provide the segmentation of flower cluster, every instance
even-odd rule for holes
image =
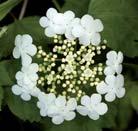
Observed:
[[[40,93],[38,97],[39,101],[37,103],[38,108],[40,108],[40,115],[44,117],[44,116],[48,116],[52,118],[52,122],[56,124],[60,124],[65,120],[69,121],[75,118],[76,115],[75,112],[74,112],[77,106],[77,103],[75,99],[73,98],[72,98],[69,100],[67,102],[64,96],[58,96],[56,99],[56,96],[52,93],[48,94],[42,93]]]
[[[46,16],[41,17],[40,21],[40,25],[44,28],[45,28],[45,35],[49,37],[53,37],[56,35],[62,35],[64,34],[66,38],[70,40],[74,40],[77,38],[79,39],[79,43],[85,45],[91,45],[89,44],[95,45],[99,45],[101,41],[101,39],[100,32],[103,31],[103,25],[100,19],[95,19],[91,16],[87,14],[85,15],[81,18],[75,18],[75,16],[74,12],[70,11],[66,11],[65,13],[58,13],[56,9],[52,8],[51,8],[47,10]]]
[[[49,37],[53,37],[53,44],[51,41],[51,46],[49,46],[50,51],[45,51],[42,46],[36,47],[33,43],[32,37],[27,34],[21,35],[17,35],[15,39],[15,47],[13,50],[13,55],[15,59],[21,58],[22,65],[21,70],[16,73],[15,77],[18,83],[12,86],[12,91],[15,95],[19,95],[23,100],[28,101],[31,99],[31,96],[36,97],[38,100],[36,105],[40,110],[40,115],[43,117],[50,117],[53,123],[58,125],[64,122],[64,120],[69,121],[73,120],[76,116],[76,111],[83,116],[87,116],[91,119],[95,120],[99,119],[101,115],[103,115],[108,111],[108,107],[106,102],[110,102],[114,101],[116,97],[121,98],[125,95],[124,80],[122,73],[122,68],[123,56],[122,52],[109,51],[105,57],[106,61],[105,69],[103,63],[96,57],[101,54],[102,58],[105,55],[101,52],[106,49],[106,45],[107,41],[105,39],[102,44],[100,33],[104,28],[102,23],[100,19],[95,19],[91,16],[87,14],[80,18],[75,18],[75,14],[71,11],[67,11],[64,13],[58,13],[56,9],[51,8],[47,10],[46,16],[41,17],[40,21],[40,25],[45,29],[45,35]],[[32,57],[35,57],[35,60],[39,63],[33,63]],[[102,102],[102,95],[105,95],[105,100],[106,101]],[[105,79],[103,82],[103,77],[105,74]]]
[[[121,75],[122,69],[123,56],[122,52],[118,52],[118,53],[114,51],[111,51],[107,53],[107,57],[106,64],[107,65],[104,70],[104,74],[106,75],[105,82],[102,81],[101,83],[97,85],[97,89],[96,87],[98,93],[101,94],[106,94],[105,96],[105,100],[109,102],[110,102],[114,101],[116,97],[121,98],[125,95],[124,80],[124,78],[122,74]]]
[[[38,92],[40,91],[39,88],[36,87],[38,78],[37,71],[38,73],[38,64],[34,63],[32,63],[32,57],[30,56],[34,56],[36,54],[37,50],[36,46],[32,44],[32,37],[30,35],[26,34],[24,35],[17,35],[15,39],[15,47],[13,51],[13,55],[16,59],[21,57],[22,61],[22,67],[20,72],[19,70],[16,74],[16,76],[17,84],[12,87],[12,90],[15,95],[21,95],[21,98],[26,101],[30,100],[31,99],[31,95],[33,96],[37,96]]]

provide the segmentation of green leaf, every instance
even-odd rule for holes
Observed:
[[[12,24],[8,26],[8,30],[7,31],[3,36],[4,37],[0,38],[0,58],[10,56],[12,52],[14,47],[14,41],[17,34],[29,34],[33,37],[34,43],[34,44],[39,45],[48,46],[47,44],[51,42],[51,39],[50,38],[46,38],[46,36],[44,34],[44,30],[40,27],[39,22],[39,17],[29,17],[22,20],[18,21],[16,21]]]
[[[23,120],[29,120],[31,122],[37,121],[36,122],[40,121],[41,117],[40,118],[39,110],[36,105],[36,99],[32,98],[32,100],[28,102],[23,101],[19,96],[14,96],[16,95],[12,94],[11,88],[7,88],[9,89],[6,89],[6,93],[5,93],[6,95],[5,100],[6,98],[6,102],[11,112],[18,117]]]
[[[131,101],[131,103],[133,107],[137,112],[138,110],[138,82],[136,85],[132,85],[132,88],[129,93]]]
[[[1,75],[0,80],[0,85],[5,86],[10,86],[14,84],[15,80],[15,74],[19,69],[20,65],[19,67],[19,61],[9,60],[5,61],[0,62],[0,71]]]
[[[130,100],[128,97],[128,95],[125,96],[127,97],[125,97],[121,100],[119,100],[118,106],[118,110],[117,114],[118,114],[116,119],[117,123],[117,126],[118,130],[126,130],[131,119],[133,112],[131,105]]]
[[[113,49],[122,51],[125,55],[131,57],[138,56],[138,15],[138,0],[91,0],[89,7],[88,13],[92,15],[97,18],[99,18],[103,21],[104,27],[105,27],[102,35],[103,37],[104,40],[105,38],[108,42],[107,45]]]
[[[11,10],[11,9],[21,2],[23,0],[7,0],[7,1],[1,4],[0,5],[0,22]]]
[[[45,129],[45,131],[72,131],[70,130],[75,131],[91,131],[93,128],[93,131],[101,131],[101,127],[96,123],[94,123],[96,122],[92,120],[87,117],[85,117],[85,118],[81,116],[81,117],[78,116],[77,118],[73,120],[68,122],[66,121],[60,125],[56,125],[51,122],[49,121],[51,120],[46,120],[46,119],[40,123],[44,124],[43,125],[43,129]]]
[[[1,108],[3,97],[3,90],[1,86],[0,87],[0,110],[1,112]]]
[[[80,0],[82,1],[78,0],[65,0],[65,3],[62,8],[62,12],[69,10],[73,10],[71,11],[75,12],[76,16],[78,16],[78,17],[83,15],[87,13],[90,0]]]

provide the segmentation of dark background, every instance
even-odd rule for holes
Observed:
[[[11,113],[7,106],[5,106],[0,113],[0,131],[7,131],[11,130],[16,131],[37,131],[41,130],[41,125],[38,123],[31,123],[27,121],[23,121],[18,118]],[[50,7],[54,7],[52,0],[29,0],[25,15],[25,17],[28,16],[41,16],[45,15],[46,10]],[[22,5],[22,3],[15,8],[11,11],[11,13],[7,15],[5,19],[1,22],[0,21],[0,26],[1,26],[12,23],[14,21],[13,17],[16,17],[18,19]],[[137,128],[135,127],[138,127],[138,122],[137,124],[138,118],[138,116],[136,112],[135,112],[133,117],[130,123],[129,123],[127,131],[130,131]],[[134,61],[132,62],[137,63],[138,61],[138,59],[130,59],[126,58],[125,61],[129,62]],[[61,5],[63,4],[63,0],[58,0],[61,4]],[[0,0],[0,3],[4,1],[5,0]],[[110,129],[105,129],[103,130],[107,131]],[[137,73],[138,75],[138,72],[134,72]],[[138,76],[137,74],[136,76]]]

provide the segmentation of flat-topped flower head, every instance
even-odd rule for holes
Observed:
[[[37,50],[36,46],[32,44],[33,41],[31,36],[27,34],[23,34],[25,35],[17,35],[15,39],[15,47],[13,51],[13,54],[14,58],[18,59],[19,58],[21,57],[22,59],[22,65],[27,65],[31,63],[32,62],[32,58],[31,57],[35,55],[37,51]]]
[[[77,103],[75,99],[73,98],[72,98],[67,101],[66,102],[66,98],[64,96],[60,96],[56,98],[55,103],[52,107],[51,105],[51,108],[50,108],[48,113],[51,118],[52,116],[52,122],[56,124],[61,124],[64,120],[69,121],[75,118],[76,115],[75,112],[74,112],[77,106]]]
[[[46,17],[45,16],[41,17],[40,21],[40,25],[44,28],[45,28],[45,32],[46,36],[51,37],[55,36],[57,34],[64,34],[66,30],[66,29],[69,25],[72,20],[74,19],[75,15],[72,11],[67,11],[64,13],[58,13],[56,9],[52,8],[51,8],[47,10]]]
[[[80,44],[87,45],[91,45],[89,44],[95,45],[99,45],[101,41],[101,38],[100,33],[103,29],[103,25],[100,19],[95,19],[94,21],[94,18],[92,16],[88,15],[84,15],[81,19],[79,24],[74,26],[73,31],[72,29],[72,33],[75,37],[79,38],[79,39]]]
[[[118,53],[114,51],[110,51],[109,53],[108,51],[106,58],[107,56],[106,64],[107,66],[104,71],[105,75],[114,75],[115,73],[120,74],[122,72],[122,68],[123,56],[122,52],[118,52]]]
[[[116,97],[120,98],[125,95],[124,81],[124,77],[121,75],[122,69],[123,54],[120,52],[111,51],[106,54],[102,51],[106,49],[107,41],[103,39],[103,43],[101,43],[102,38],[100,34],[103,30],[104,27],[100,19],[95,19],[91,16],[87,14],[79,18],[75,18],[75,14],[71,11],[67,11],[63,13],[59,13],[56,9],[52,8],[47,10],[46,16],[41,17],[39,23],[44,28],[46,37],[52,37],[51,45],[45,46],[39,45],[36,50],[36,46],[32,44],[32,37],[26,34],[21,36],[22,35],[17,35],[15,41],[15,47],[13,53],[13,55],[16,59],[21,57],[22,63],[21,71],[17,72],[15,77],[18,83],[12,87],[12,91],[15,95],[19,95],[23,100],[28,101],[31,99],[31,96],[38,98],[37,105],[40,111],[40,115],[43,117],[50,117],[53,123],[57,125],[61,124],[65,121],[69,121],[73,120],[76,116],[77,112],[82,115],[90,118],[94,120],[98,119],[108,111],[108,107],[106,103],[115,100]],[[103,57],[107,58],[106,62],[103,62]],[[106,98],[103,103],[102,98]],[[102,57],[98,58],[99,54]],[[31,62],[34,60],[36,63]],[[105,80],[102,79],[105,77]]]
[[[98,87],[96,88],[98,93],[103,94],[105,94],[105,100],[109,102],[110,102],[114,101],[116,97],[121,98],[125,95],[124,80],[124,79],[123,75],[120,74],[116,76],[112,75],[110,75],[106,76],[105,81],[106,82],[102,82],[96,86]]]
[[[94,95],[90,95],[92,96],[90,97],[86,95],[81,98],[81,104],[83,105],[79,105],[77,108],[77,110],[81,115],[86,116],[88,115],[89,117],[90,118],[94,120],[95,120],[99,119],[100,115],[103,115],[107,112],[108,108],[106,104],[100,101],[102,101],[102,98],[100,94],[92,94]]]

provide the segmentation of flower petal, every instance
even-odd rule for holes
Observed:
[[[76,116],[75,112],[68,112],[64,117],[64,119],[68,121],[73,120]]]
[[[88,113],[88,109],[86,107],[82,106],[77,106],[77,113],[78,111],[81,115],[86,116]]]
[[[114,101],[116,97],[114,93],[107,93],[105,96],[105,100],[109,102],[110,102]]]
[[[55,99],[55,104],[59,107],[64,107],[66,103],[66,98],[63,96],[58,96],[56,100]]]
[[[107,104],[103,103],[99,103],[96,108],[97,113],[100,115],[104,115],[108,110]]]
[[[40,115],[44,117],[47,116],[47,111],[44,109],[40,109]]]
[[[54,19],[52,18],[58,14],[57,10],[53,8],[49,8],[47,11],[46,16],[50,19]]]
[[[55,33],[53,28],[51,27],[49,27],[45,29],[45,35],[49,37],[52,37],[56,35],[56,33]]]
[[[114,67],[113,69],[112,66],[107,66],[106,68],[105,66],[104,73],[106,75],[114,75],[115,73]]]
[[[89,31],[93,29],[94,25],[93,24],[93,17],[87,14],[85,15],[81,18],[81,24],[85,29]]]
[[[17,35],[15,38],[15,44],[18,48],[22,43],[22,36],[21,35]]]
[[[118,54],[118,59],[117,60],[119,64],[120,62],[120,65],[123,61],[123,53],[119,51]]]
[[[82,35],[84,31],[81,25],[79,24],[75,26],[74,26],[72,30],[72,32],[73,36],[78,37],[82,36]]]
[[[88,115],[90,119],[97,120],[99,119],[99,114],[95,111],[91,111],[93,112],[89,112]]]
[[[36,63],[32,63],[29,68],[30,72],[36,72],[34,73],[38,72],[39,68],[38,64]]]
[[[117,53],[114,51],[109,51],[106,56],[108,60],[112,61],[112,62],[116,61],[117,57]]]
[[[107,93],[107,84],[106,86],[105,82],[102,82],[98,84],[96,88],[96,89],[99,94],[103,94]]]
[[[122,65],[120,64],[118,65],[116,65],[115,68],[117,74],[120,74],[122,71]]]
[[[27,34],[23,34],[25,35],[22,35],[22,43],[23,45],[30,44],[34,41],[33,40],[31,36]]]
[[[50,94],[46,94],[48,95],[47,98],[47,102],[49,103],[53,103],[54,102],[56,98],[55,94],[51,93],[48,93]]]
[[[110,85],[111,84],[113,84],[114,85],[116,81],[116,77],[113,75],[107,75],[105,79],[105,82]]]
[[[81,100],[81,104],[85,106],[89,105],[90,103],[91,105],[91,100],[89,96],[86,95],[82,97]]]
[[[93,21],[94,23],[94,28],[96,32],[100,32],[103,31],[103,27],[104,28],[101,20],[99,19],[97,19]]]
[[[42,26],[44,28],[45,28],[49,25],[49,21],[47,17],[43,16],[44,17],[41,17],[39,21],[41,27]]]
[[[17,47],[16,46],[13,50],[13,57],[17,59],[20,58],[21,53],[20,52],[19,48]]]
[[[84,34],[84,35],[79,37],[79,43],[85,46],[91,45],[90,44],[90,36],[86,34]]]
[[[119,75],[118,74],[116,78],[117,84],[116,82],[117,86],[122,87],[124,86],[124,76],[120,74]]]
[[[36,46],[32,44],[28,44],[28,45],[25,50],[27,51],[25,52],[31,56],[33,56],[37,53],[37,49]]]
[[[101,37],[99,33],[93,33],[92,37],[91,38],[91,44],[96,46],[100,44],[101,40]]]
[[[29,101],[31,98],[30,94],[26,93],[22,93],[21,96],[22,99],[26,101]]]
[[[20,86],[16,85],[15,85],[13,86],[12,87],[12,92],[16,95],[20,95],[22,92],[22,88]]]
[[[65,32],[65,26],[61,25],[54,25],[54,27],[53,28],[55,33],[58,34],[64,34]]]
[[[77,106],[77,103],[75,98],[70,98],[67,103],[67,109],[71,110],[75,110]]]
[[[52,122],[57,125],[61,124],[62,122],[63,124],[64,118],[61,116],[55,116],[52,118]]]
[[[67,22],[71,21],[75,16],[74,12],[73,12],[69,10],[70,11],[66,11],[63,15],[64,15],[64,20]]]
[[[25,75],[20,71],[18,71],[15,76],[16,79],[19,80],[23,79],[23,75]]]
[[[22,54],[22,64],[23,66],[27,66],[31,64],[32,63],[32,59],[29,55],[25,54]]]
[[[125,88],[119,88],[118,90],[117,88],[116,94],[118,98],[120,98],[124,97],[126,90],[125,92]]]
[[[95,94],[97,93],[91,95],[91,104],[93,105],[97,104],[101,102],[102,98],[100,94]]]

